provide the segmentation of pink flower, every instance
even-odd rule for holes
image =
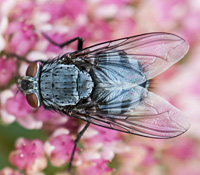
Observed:
[[[128,3],[130,3],[130,0],[103,0],[99,1],[92,1],[88,2],[92,5],[89,6],[90,10],[90,13],[93,12],[92,14],[96,16],[92,17],[96,20],[99,20],[99,18],[104,19],[112,19],[117,17],[120,12],[121,11],[125,11],[127,10],[126,6],[127,8]],[[95,11],[92,11],[93,10]]]
[[[41,6],[41,11],[49,13],[49,14],[51,17],[51,22],[56,20],[60,20],[62,18],[68,18],[74,20],[80,15],[86,13],[86,7],[87,7],[84,1],[79,0],[73,1],[75,0],[68,0],[67,3],[63,0],[59,1],[53,1],[45,3]],[[76,10],[74,9],[75,7],[76,9]]]
[[[196,165],[191,166],[193,165],[188,166],[190,167],[185,167],[183,168],[182,166],[178,168],[177,168],[174,170],[173,171],[172,175],[200,175],[200,169],[198,165],[194,166]]]
[[[193,9],[190,9],[191,12],[186,14],[184,18],[184,20],[182,20],[183,29],[182,27],[181,31],[183,34],[186,40],[191,44],[195,44],[195,42],[196,42],[199,35],[200,25],[198,21],[200,17],[200,12],[198,11],[193,11]]]
[[[11,14],[11,19],[14,21],[20,18],[21,19],[25,20],[29,20],[32,16],[35,9],[36,5],[35,1],[21,1],[21,2],[16,4],[15,9],[16,9],[18,10],[13,10]],[[23,17],[22,15],[23,13]]]
[[[109,5],[110,4],[114,4],[118,6],[122,6],[127,4],[131,1],[129,0],[103,0],[99,2],[102,4]]]
[[[136,21],[130,16],[119,14],[118,13],[119,18],[118,16],[117,20],[118,21],[113,24],[113,27],[116,27],[120,30],[115,30],[113,35],[117,38],[121,38],[129,36],[134,35],[138,32],[139,33],[137,28]],[[119,25],[120,24],[122,25]]]
[[[50,140],[45,143],[45,150],[50,159],[51,163],[55,166],[61,166],[64,164],[69,162],[74,145],[74,141],[69,134],[69,132],[68,130],[63,128],[58,128],[60,129],[55,130],[51,137],[48,139]],[[76,158],[78,149],[78,147],[75,152],[74,158]]]
[[[159,17],[166,21],[171,20],[175,20],[179,17],[181,17],[179,13],[181,13],[181,8],[183,8],[186,4],[187,6],[187,0],[173,0],[171,1],[159,1],[159,3],[155,3],[158,5],[158,10],[159,8],[160,15]],[[177,9],[175,10],[177,10],[175,14],[175,11],[173,14],[173,10]]]
[[[136,136],[135,138],[133,135],[133,139],[130,139],[131,137],[129,138],[130,140],[123,145],[127,145],[129,149],[125,150],[124,153],[118,155],[118,158],[120,166],[118,167],[117,167],[119,172],[125,172],[136,173],[137,172],[137,168],[141,168],[142,170],[145,166],[146,168],[148,164],[149,163],[153,162],[146,159],[148,159],[147,149],[145,145],[143,143],[145,140],[145,138],[140,138]],[[139,172],[144,172],[143,170]],[[124,149],[123,147],[120,149]],[[146,165],[144,164],[147,163]]]
[[[62,126],[66,124],[66,122],[68,122],[69,117],[65,115],[60,114],[56,112],[53,112],[43,108],[44,107],[40,107],[36,112],[34,115],[34,119],[39,122],[39,121],[43,123],[43,129],[47,132],[52,132],[60,126]]]
[[[14,170],[9,167],[6,167],[0,171],[0,175],[25,175],[21,173],[19,173],[19,172]]]
[[[7,89],[5,90],[0,93],[0,105],[1,103],[0,107],[0,111],[1,119],[3,122],[4,123],[9,124],[15,121],[16,117],[13,115],[7,112],[6,108],[5,110],[5,104],[6,106],[7,99],[12,98],[14,95],[13,91],[9,89]]]
[[[5,107],[8,113],[9,113],[17,117],[18,118],[22,118],[27,116],[28,115],[32,113],[32,112],[31,108],[32,109],[28,103],[25,96],[19,91],[16,95],[11,98],[8,99],[5,105]]]
[[[23,22],[12,22],[8,27],[7,34],[11,36],[11,38],[9,42],[9,47],[8,49],[12,51],[14,53],[20,55],[24,55],[29,51],[31,50],[35,43],[37,39],[37,35],[34,31],[34,26],[30,24],[29,24],[25,21],[21,21]]]
[[[109,24],[105,21],[101,20],[97,20],[93,19],[94,20],[90,21],[92,23],[88,28],[87,30],[91,31],[95,31],[95,33],[92,33],[91,38],[91,40],[95,41],[95,45],[97,42],[101,42],[111,40],[111,35],[113,30]]]
[[[133,173],[124,172],[126,173],[122,173],[119,175],[137,175]]]
[[[196,157],[196,145],[195,141],[189,138],[183,138],[175,140],[173,145],[167,150],[167,154],[181,160],[187,160],[192,159],[195,155]]]
[[[51,121],[51,120],[55,122],[56,122],[57,119],[57,123],[60,123],[61,124],[66,122],[68,117],[66,116],[63,121],[62,123],[61,120],[58,119],[61,118],[62,120],[62,115],[58,113],[54,112],[48,110],[43,108],[44,107],[40,107],[39,109],[38,107],[37,113],[36,111],[35,117],[37,120],[44,121],[44,122],[47,121]]]
[[[16,60],[10,59],[8,59],[1,57],[0,60],[0,86],[1,87],[5,86],[10,81],[14,74],[16,74]]]
[[[120,143],[119,134],[117,131],[112,130],[97,126],[93,125],[91,125],[89,129],[85,132],[83,137],[87,140],[84,141],[84,145],[85,149],[81,156],[85,160],[93,161],[91,160],[96,159],[112,160],[116,152],[118,152],[118,149],[115,147],[121,148],[122,144]]]
[[[16,142],[15,146],[15,150],[11,152],[9,158],[11,163],[15,166],[21,170],[27,171],[25,172],[28,174],[32,174],[38,172],[46,167],[47,163],[47,161],[45,157],[44,158],[43,143],[39,140],[34,140],[30,141],[23,138],[19,138]]]
[[[80,174],[86,175],[84,174],[91,175],[108,175],[112,173],[112,169],[108,167],[108,161],[103,160],[101,159],[97,159],[99,160],[95,160],[91,161],[91,163],[87,168],[82,170],[83,172]]]
[[[145,166],[152,165],[156,163],[155,154],[154,156],[155,150],[151,147],[146,147],[146,155],[143,160],[142,164]]]
[[[102,127],[97,126],[95,125],[91,125],[91,129],[92,128],[99,134],[95,135],[89,139],[88,138],[88,142],[92,142],[93,143],[98,142],[102,142],[102,143],[115,141],[120,139],[119,132],[114,130],[109,129]]]
[[[84,134],[83,136],[84,140],[82,140],[84,148],[85,148],[83,152],[82,151],[80,157],[81,155],[82,160],[92,162],[94,159],[99,160],[101,159],[110,161],[114,158],[115,154],[119,153],[126,152],[128,148],[126,145],[124,145],[120,138],[121,138],[119,132],[101,127],[93,125],[91,125]]]
[[[13,92],[5,91],[5,98],[3,98],[2,107],[2,117],[5,123],[11,123],[15,120],[22,126],[25,128],[30,129],[38,129],[42,127],[43,123],[43,122],[36,119],[35,119],[34,115],[33,110],[27,102],[26,98],[25,97],[20,91],[16,92],[16,87],[13,87]]]

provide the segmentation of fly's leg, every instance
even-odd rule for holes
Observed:
[[[57,43],[50,38],[49,36],[42,32],[42,35],[52,44],[61,48],[62,48],[67,45],[68,45],[77,40],[78,40],[78,43],[77,50],[82,50],[83,48],[83,41],[81,37],[77,37],[62,43],[61,44]]]
[[[0,56],[6,56],[8,58],[16,58],[18,62],[19,61],[23,61],[27,63],[31,63],[36,62],[44,63],[45,61],[44,60],[40,60],[30,61],[25,57],[23,57],[11,52],[4,52],[4,51],[0,53]]]
[[[72,166],[72,163],[75,151],[78,143],[81,137],[87,129],[89,127],[90,123],[91,122],[87,122],[87,123],[84,127],[80,132],[74,142],[74,145],[70,160],[68,168],[68,171],[70,171]]]
[[[24,57],[23,57],[11,52],[4,52],[4,51],[0,53],[1,56],[5,56],[9,58],[12,57],[17,58],[17,60],[22,61],[24,61],[28,63],[32,63],[32,61],[30,61]]]

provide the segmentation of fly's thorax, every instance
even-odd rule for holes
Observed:
[[[54,62],[56,63],[50,64],[45,64],[42,69],[40,79],[40,91],[44,105],[47,107],[52,107],[56,109],[60,109],[64,107],[65,106],[71,105],[75,105],[82,99],[89,97],[93,89],[94,84],[90,74],[85,71],[82,71],[72,64],[67,65],[58,63]]]

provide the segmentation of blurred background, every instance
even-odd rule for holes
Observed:
[[[194,0],[89,0],[0,0],[0,103],[0,174],[59,174],[67,174],[66,169],[73,141],[77,133],[83,126],[84,122],[41,109],[36,110],[29,107],[24,96],[19,92],[17,93],[16,80],[18,76],[23,76],[28,65],[25,61],[17,59],[14,53],[31,61],[53,58],[63,52],[70,52],[76,49],[76,42],[63,50],[52,45],[40,34],[44,32],[58,44],[78,36],[83,38],[85,47],[104,41],[150,32],[167,32],[179,35],[189,43],[190,49],[187,55],[180,61],[152,81],[152,91],[164,98],[181,110],[187,115],[191,125],[190,129],[184,134],[176,138],[165,140],[149,139],[92,126],[89,129],[81,140],[75,158],[72,174],[127,175],[200,175],[200,136],[199,132],[200,124],[200,63],[199,59],[200,51],[200,0]],[[68,147],[62,147],[64,138]],[[58,133],[62,133],[60,138]]]

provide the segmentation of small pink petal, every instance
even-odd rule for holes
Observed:
[[[16,60],[8,59],[1,57],[0,60],[0,78],[1,76],[0,81],[0,87],[2,87],[6,85],[10,81],[14,74],[16,74]]]

